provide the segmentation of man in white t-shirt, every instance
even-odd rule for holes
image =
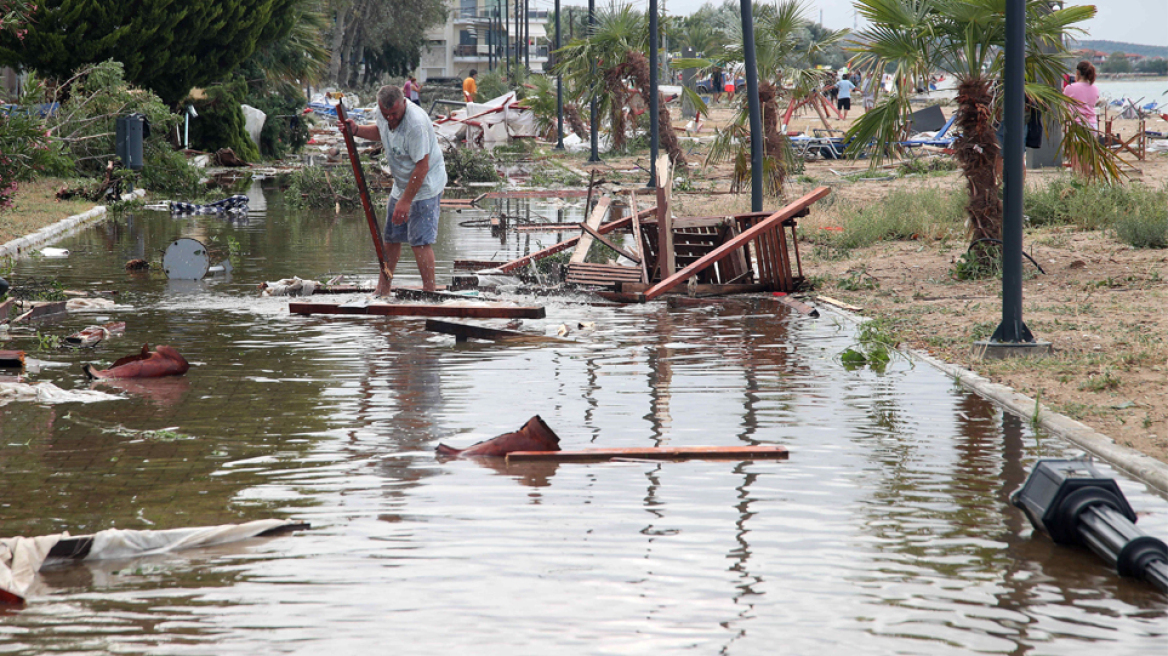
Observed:
[[[375,115],[376,124],[359,126],[351,119],[338,122],[340,128],[365,139],[382,141],[386,160],[395,181],[388,204],[384,233],[385,255],[391,274],[396,268],[403,242],[411,244],[425,291],[435,291],[435,257],[431,246],[436,240],[441,197],[447,182],[443,154],[429,117],[421,107],[406,100],[398,86],[386,85],[378,91],[378,111]],[[374,294],[381,296],[389,293],[390,280],[381,272]]]

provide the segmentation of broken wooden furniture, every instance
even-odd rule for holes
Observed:
[[[634,448],[592,449],[574,451],[516,451],[506,454],[507,462],[599,462],[629,460],[634,461],[644,460],[655,461],[680,461],[696,459],[705,460],[732,460],[737,461],[767,459],[788,459],[790,453],[786,447],[778,446],[698,446],[696,447],[656,447]]]
[[[454,336],[457,343],[464,343],[471,339],[509,343],[573,343],[572,341],[549,336],[519,332],[512,330],[496,329],[480,326],[450,322],[436,319],[426,319],[425,330]]]
[[[342,304],[294,302],[289,304],[289,312],[293,314],[308,315],[326,314],[331,315],[364,315],[418,317],[444,317],[489,319],[493,318],[520,319],[542,319],[547,315],[544,307],[493,305],[413,304],[357,303]]]
[[[126,322],[110,322],[103,325],[93,325],[66,337],[63,345],[74,348],[86,348],[93,347],[107,338],[124,334],[126,329]]]
[[[25,365],[25,352],[17,350],[0,350],[0,368],[23,368]]]

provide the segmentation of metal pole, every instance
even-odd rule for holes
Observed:
[[[1006,38],[1004,78],[1004,120],[1005,124],[1004,163],[1004,210],[1002,234],[1002,321],[991,337],[991,342],[1015,343],[1031,343],[1035,341],[1022,319],[1022,239],[1023,163],[1025,27],[1025,0],[1006,0]]]
[[[529,0],[524,0],[524,38],[523,42],[524,56],[524,65],[526,70],[530,73],[530,11]]]
[[[563,108],[563,95],[562,76],[557,69],[557,143],[555,147],[556,150],[564,150],[563,133],[564,135],[563,124],[564,117]],[[557,53],[561,46],[561,39],[560,0],[555,0],[555,10],[556,14],[555,31],[555,49]],[[555,62],[558,64],[558,55]]]
[[[505,73],[509,79],[511,74],[510,63],[510,59],[508,53],[509,29],[508,2],[505,0],[501,1],[503,14],[501,23],[503,28],[502,56],[505,68]]]
[[[649,0],[649,12],[650,90],[650,137],[651,151],[649,188],[655,188],[657,184],[656,162],[659,149],[658,118],[658,10],[657,0]]]
[[[515,25],[516,29],[515,50],[515,67],[517,76],[522,64],[521,57],[520,43],[523,34],[521,24],[521,0],[515,0]]]
[[[598,133],[599,127],[597,102],[594,94],[590,101],[590,143],[591,149],[589,163],[600,163],[601,160],[598,154]],[[589,0],[589,28],[587,31],[587,38],[591,39],[595,31],[596,18],[595,17],[595,0]],[[595,72],[595,59],[591,64],[593,72]]]
[[[751,150],[752,202],[752,211],[759,212],[763,210],[763,161],[764,151],[760,101],[759,96],[754,32],[751,0],[740,0],[741,16],[744,39],[744,59],[749,109]]]

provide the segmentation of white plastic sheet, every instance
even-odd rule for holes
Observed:
[[[47,382],[33,384],[13,382],[0,382],[0,406],[15,401],[34,402],[48,405],[73,402],[88,403],[117,400],[123,397],[92,390],[65,390]]]

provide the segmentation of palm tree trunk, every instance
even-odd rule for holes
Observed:
[[[989,81],[983,78],[974,78],[960,82],[957,91],[958,118],[956,122],[962,133],[954,142],[956,157],[966,178],[969,194],[967,229],[971,252],[982,266],[993,264],[1000,249],[994,242],[980,240],[1001,240],[1003,207],[999,192],[1000,187],[999,166],[1001,152],[993,122],[992,98]]]

